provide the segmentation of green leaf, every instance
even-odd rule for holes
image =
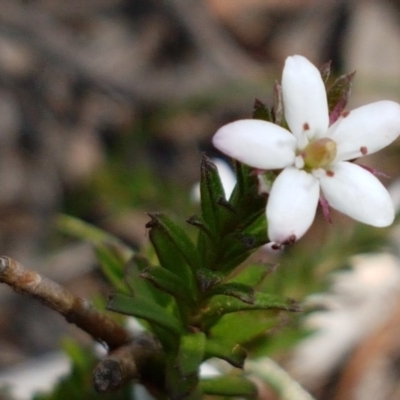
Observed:
[[[243,377],[235,376],[221,376],[221,377],[202,379],[200,382],[201,388],[204,393],[210,395],[228,397],[233,397],[250,399],[254,399],[258,398],[258,393],[256,384],[250,380]]]
[[[219,241],[216,237],[215,239],[201,230],[198,235],[198,241],[197,245],[199,253],[202,257],[202,261],[203,269],[215,269],[215,265],[218,255],[218,254],[221,249],[219,245]]]
[[[267,231],[264,227],[257,232],[251,233],[247,233],[247,231],[238,233],[234,232],[231,234],[226,236],[226,239],[230,239],[230,244],[226,247],[229,249],[225,254],[225,259],[233,259],[243,254],[247,256],[251,254],[252,251],[267,243],[268,241],[267,235]]]
[[[150,284],[146,280],[141,277],[141,273],[147,268],[150,267],[150,262],[143,256],[136,255],[126,264],[124,279],[129,289],[131,295],[136,298],[140,298],[154,302],[163,307],[166,307],[173,300],[170,295],[159,290]]]
[[[94,226],[74,217],[66,215],[59,215],[56,220],[56,224],[59,230],[66,234],[89,242],[96,246],[102,245],[106,243],[113,246],[120,251],[126,261],[130,259],[134,253],[133,250],[119,239],[112,235]]]
[[[334,123],[338,119],[345,108],[348,102],[351,90],[352,84],[355,74],[353,71],[352,73],[344,75],[338,78],[333,84],[327,93],[328,101],[330,124]]]
[[[242,270],[229,281],[232,282],[242,283],[246,285],[250,285],[251,287],[255,288],[262,284],[264,280],[274,269],[274,265],[251,264],[242,269]]]
[[[157,288],[169,294],[175,298],[179,301],[186,302],[193,306],[195,304],[195,300],[193,290],[178,276],[172,273],[168,270],[164,268],[158,267],[150,266],[141,272],[140,277],[150,282]]]
[[[117,291],[127,293],[129,290],[124,280],[124,270],[126,261],[119,251],[115,251],[115,247],[109,244],[105,243],[104,244],[100,244],[95,247],[96,256],[100,264],[102,271],[109,281]]]
[[[248,303],[232,298],[227,298],[224,296],[216,296],[211,301],[208,309],[204,317],[210,317],[221,316],[229,313],[233,313],[243,311],[266,310],[281,310],[297,312],[300,311],[299,307],[292,299],[282,299],[281,297],[262,292],[254,292],[254,303]]]
[[[258,248],[268,242],[267,231],[265,224],[265,215],[263,211],[261,216],[249,226],[244,228],[238,232],[235,231],[225,236],[221,244],[221,248],[225,250],[219,258],[218,269],[228,274],[244,261]]]
[[[259,99],[255,99],[253,113],[252,118],[255,119],[264,120],[269,122],[273,122],[273,117],[270,109],[262,102]]]
[[[227,341],[245,346],[256,339],[264,337],[271,330],[282,324],[282,321],[278,318],[280,311],[278,310],[257,310],[250,312],[238,312],[224,315],[210,322],[209,333],[210,340],[214,340],[219,342],[223,342]]]
[[[222,295],[226,296],[233,297],[244,303],[253,304],[254,300],[255,300],[254,295],[255,295],[254,290],[251,286],[245,285],[240,283],[230,282],[232,283],[227,283],[214,286],[207,294],[209,297],[217,295]]]
[[[206,335],[202,332],[197,332],[191,333],[181,336],[179,346],[178,354],[176,360],[176,364],[181,375],[183,379],[184,378],[192,375],[197,376],[200,366],[204,359],[206,343]]]
[[[207,339],[205,353],[206,351],[207,358],[215,357],[220,358],[228,362],[232,365],[238,368],[243,368],[244,362],[247,356],[246,350],[237,343],[233,343],[229,335],[224,337],[212,337]]]
[[[212,237],[212,233],[207,225],[199,216],[195,215],[194,215],[190,217],[189,217],[186,222],[189,224],[194,226],[211,238]]]
[[[146,226],[150,228],[149,235],[150,239],[154,247],[161,266],[178,276],[182,277],[184,281],[191,285],[194,291],[193,282],[193,275],[190,269],[197,270],[200,266],[200,261],[197,250],[195,246],[186,234],[184,230],[165,215],[161,214],[150,214],[151,220]]]
[[[259,195],[258,190],[259,183],[256,175],[254,174],[253,169],[239,162],[235,162],[235,170],[237,182],[229,202],[236,211],[236,218],[234,222],[236,226],[236,232],[238,227],[244,228],[249,226],[261,216],[265,214],[266,200],[265,196]],[[235,228],[235,227],[231,225],[229,233]]]
[[[225,193],[218,172],[217,168],[206,155],[203,155],[201,166],[201,179],[200,186],[201,198],[202,218],[213,236],[217,236],[222,233],[221,229],[227,213],[232,213],[232,210],[229,210],[230,206],[225,197]]]
[[[158,305],[140,298],[131,297],[123,294],[116,294],[111,297],[108,304],[107,309],[124,314],[133,316],[144,319],[152,324],[155,324],[167,330],[176,335],[183,334],[184,330],[179,320],[169,313],[163,308]]]

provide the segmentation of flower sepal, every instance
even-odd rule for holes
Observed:
[[[355,74],[355,70],[354,72],[347,74],[341,76],[335,80],[331,87],[327,90],[327,94],[329,113],[329,119],[330,125],[334,123],[339,118],[341,114],[345,109],[347,105],[351,91],[353,81]]]

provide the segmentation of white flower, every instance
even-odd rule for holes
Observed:
[[[322,194],[330,206],[358,221],[378,227],[390,226],[394,219],[394,208],[388,192],[375,176],[360,166],[348,161],[380,150],[395,140],[400,133],[400,105],[391,101],[380,101],[349,111],[343,112],[338,120],[330,126],[326,91],[318,69],[304,57],[297,55],[287,58],[282,77],[282,89],[285,118],[291,132],[275,124],[261,120],[240,120],[226,125],[219,129],[213,138],[213,145],[224,153],[252,167],[263,170],[276,169],[283,169],[274,182],[272,186],[266,211],[269,238],[277,247],[296,241],[308,230],[314,219],[319,199]]]

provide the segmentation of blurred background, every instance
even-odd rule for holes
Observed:
[[[183,220],[197,209],[190,196],[191,188],[198,179],[201,153],[218,156],[209,141],[220,125],[236,119],[251,117],[255,97],[270,105],[274,80],[279,80],[285,57],[294,54],[303,54],[317,65],[332,61],[332,79],[348,72],[357,71],[349,108],[381,99],[400,100],[400,0],[68,0],[0,0],[0,251],[66,285],[80,295],[90,297],[100,289],[106,291],[95,278],[96,264],[90,245],[63,237],[54,222],[60,213],[76,216],[111,232],[137,248],[146,243],[146,212],[168,210]],[[293,373],[321,399],[400,399],[397,379],[400,375],[400,342],[385,324],[391,323],[395,333],[399,330],[398,293],[400,286],[397,258],[378,259],[378,273],[352,275],[357,294],[347,283],[334,285],[329,299],[335,298],[334,310],[338,310],[338,297],[352,305],[356,316],[369,294],[373,294],[376,307],[355,327],[352,315],[331,335],[333,343],[346,329],[351,337],[346,346],[331,351],[336,357],[330,366],[324,356],[325,343],[311,355],[301,350],[293,364]],[[61,337],[68,332],[85,341],[86,337],[43,306],[14,294],[8,287],[0,287],[0,370],[57,348]],[[400,170],[398,142],[386,151],[366,158],[364,164],[374,166],[391,177],[384,180],[386,185],[395,184]],[[311,252],[321,239],[332,236],[331,230],[352,229],[348,219],[334,214],[334,228],[324,222],[315,226],[304,240]],[[376,371],[362,370],[370,361],[371,351],[355,362],[353,356],[370,337],[369,333],[379,336],[373,343],[383,345],[373,354],[384,367]],[[307,358],[320,361],[327,369],[303,361]],[[378,388],[366,386],[366,382],[379,382]],[[385,333],[385,341],[375,328]]]

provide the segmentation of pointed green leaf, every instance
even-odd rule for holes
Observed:
[[[261,216],[265,215],[266,197],[262,195],[259,195],[258,190],[259,184],[257,176],[251,168],[239,162],[235,162],[235,168],[237,183],[230,199],[231,206],[236,210],[236,222],[238,226],[245,227],[251,224]]]
[[[248,303],[232,298],[228,298],[224,296],[217,296],[212,299],[206,314],[204,316],[205,318],[210,317],[221,316],[229,313],[233,313],[243,311],[265,310],[269,310],[273,309],[278,310],[283,310],[296,312],[301,311],[299,307],[292,299],[282,299],[281,297],[261,292],[254,292],[254,303]]]
[[[119,239],[105,231],[101,229],[72,216],[64,215],[58,215],[56,222],[58,229],[66,234],[89,242],[96,246],[106,243],[110,244],[118,248],[126,261],[130,259],[134,253],[133,250]]]
[[[352,73],[344,75],[338,78],[327,92],[329,112],[330,121],[330,125],[334,123],[338,119],[345,108],[348,102],[351,90],[352,84],[355,74],[353,71]]]
[[[243,269],[235,276],[229,282],[236,282],[245,284],[255,288],[263,283],[264,279],[275,269],[275,265],[270,265],[252,264],[247,266]]]
[[[258,399],[258,392],[256,384],[250,380],[243,377],[237,376],[222,376],[219,377],[203,379],[200,381],[200,385],[203,392],[208,395],[227,397],[233,397],[251,399]]]
[[[157,303],[159,305],[165,307],[172,302],[171,296],[157,289],[152,285],[140,276],[143,271],[150,266],[150,262],[143,256],[135,255],[127,264],[125,268],[125,274],[124,279],[129,289],[131,295],[136,298],[140,298]]]
[[[218,269],[225,273],[229,273],[245,260],[257,249],[268,242],[267,231],[265,224],[265,213],[263,212],[262,214],[251,226],[243,228],[242,232],[233,232],[225,236],[221,245],[222,248],[226,249],[223,255],[219,257]]]
[[[151,233],[154,230],[159,229],[164,235],[174,246],[176,250],[190,267],[194,270],[198,269],[200,266],[200,259],[196,247],[184,230],[184,229],[177,224],[165,214],[157,213],[148,214],[153,219],[148,224]]]
[[[233,283],[227,283],[218,285],[212,288],[207,294],[209,296],[222,295],[236,298],[240,301],[246,303],[253,304],[254,300],[255,300],[254,295],[254,289],[250,286],[239,283],[231,282]]]
[[[280,310],[273,309],[275,310],[258,310],[250,312],[239,312],[226,314],[221,317],[217,318],[212,321],[210,319],[210,324],[206,323],[206,327],[208,327],[210,340],[214,340],[223,342],[229,339],[230,343],[236,343],[245,346],[253,340],[267,335],[269,331],[281,325],[282,321],[279,317]]]
[[[189,264],[193,267],[196,262],[197,254],[197,250],[191,241],[187,237],[183,230],[164,215],[156,214],[150,215],[152,219],[146,226],[150,228],[149,235],[151,242],[156,252],[160,265],[181,278],[190,285],[193,285],[193,276]],[[189,250],[193,250],[193,253],[189,255]]]
[[[207,338],[205,351],[207,358],[215,357],[220,358],[228,362],[232,365],[238,368],[243,368],[244,362],[247,356],[247,352],[243,347],[238,344],[233,342],[228,335],[225,337],[215,337]]]
[[[179,346],[178,354],[176,360],[176,364],[180,373],[183,378],[193,375],[197,375],[199,371],[200,365],[204,360],[206,341],[206,335],[202,332],[196,332],[181,336]]]
[[[225,258],[229,259],[233,259],[241,254],[246,254],[248,256],[251,252],[253,250],[257,249],[268,242],[267,230],[263,228],[257,232],[253,233],[238,233],[234,232],[226,237],[226,239],[230,239],[229,244],[227,247],[229,250],[225,254]]]
[[[194,216],[189,217],[186,222],[196,227],[210,238],[212,237],[212,234],[209,227],[207,225],[199,216],[195,215],[192,215]]]
[[[225,215],[233,212],[229,208],[228,203],[226,200],[224,190],[218,172],[217,168],[205,154],[202,159],[201,168],[201,180],[200,184],[201,198],[202,218],[210,230],[213,236],[221,234],[221,228],[223,224],[223,219],[227,216]]]
[[[169,313],[163,308],[156,304],[146,300],[129,296],[122,294],[114,294],[111,298],[108,304],[107,309],[124,314],[133,316],[144,319],[152,324],[155,324],[167,330],[176,335],[182,334],[184,330],[179,320]]]
[[[264,120],[269,122],[273,122],[273,119],[272,114],[269,108],[262,102],[258,99],[255,99],[253,113],[252,117],[253,119],[257,119]]]
[[[157,288],[169,294],[178,300],[184,302],[188,303],[191,305],[195,305],[195,294],[191,288],[178,276],[172,273],[168,270],[164,268],[151,266],[141,272],[140,276],[145,279],[149,281]]]
[[[129,290],[124,280],[124,271],[126,262],[119,252],[116,252],[114,247],[108,244],[104,243],[103,245],[98,245],[95,247],[96,257],[100,263],[102,271],[109,281],[117,291],[127,293]]]

